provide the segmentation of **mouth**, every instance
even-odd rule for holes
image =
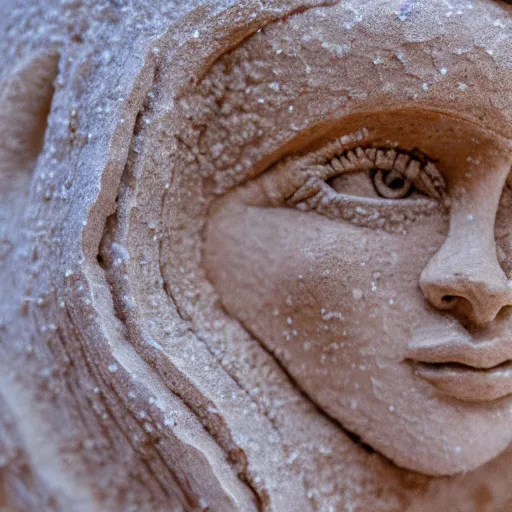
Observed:
[[[512,355],[510,342],[502,341],[495,341],[474,343],[467,340],[451,340],[449,341],[411,346],[406,360],[412,365],[415,375],[425,380],[447,395],[466,402],[487,402],[494,401],[512,394]]]
[[[512,394],[512,361],[507,361],[497,366],[489,369],[476,368],[458,363],[413,363],[415,374],[433,385],[444,393],[460,400],[470,402],[487,402],[496,400]]]

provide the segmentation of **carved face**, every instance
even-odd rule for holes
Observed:
[[[273,38],[299,32],[310,36],[310,26],[323,35],[322,48],[338,48],[314,77],[315,87],[325,95],[324,106],[330,103],[336,75],[347,74],[347,60],[358,89],[350,108],[325,109],[324,119],[314,124],[294,62],[275,67],[278,85],[294,101],[289,111],[303,109],[301,134],[281,152],[287,154],[263,173],[220,197],[213,205],[205,232],[203,263],[225,309],[271,352],[305,394],[335,420],[401,466],[431,474],[449,474],[478,467],[504,449],[512,439],[512,295],[511,278],[512,236],[511,221],[512,192],[506,184],[512,165],[512,141],[488,123],[497,115],[492,76],[507,67],[494,62],[495,70],[485,75],[465,71],[461,58],[451,63],[454,69],[415,69],[417,92],[403,93],[404,71],[388,63],[398,55],[411,68],[416,58],[398,46],[371,64],[349,60],[355,50],[348,45],[342,7],[326,16],[320,14],[296,15],[291,28],[279,28]],[[397,30],[391,15],[372,22],[371,48],[388,49],[387,34]],[[447,54],[470,38],[460,26],[448,39]],[[303,58],[323,51],[303,36]],[[512,116],[512,105],[502,105],[504,120]],[[431,51],[416,41],[413,51]],[[456,101],[460,114],[456,115],[448,105]],[[381,107],[388,97],[390,108]]]

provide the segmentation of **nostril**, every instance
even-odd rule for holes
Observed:
[[[446,310],[453,309],[458,302],[459,297],[455,295],[448,295],[448,294],[440,297],[440,303],[436,304],[439,309]]]

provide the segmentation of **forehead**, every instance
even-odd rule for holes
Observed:
[[[233,59],[245,75],[245,107],[275,118],[282,112],[289,123],[291,107],[302,115],[294,123],[297,131],[316,123],[364,111],[411,108],[440,111],[473,120],[508,137],[512,137],[512,8],[504,3],[492,0],[415,2],[407,0],[372,0],[363,2],[341,2],[331,7],[320,7],[296,14],[257,33],[236,51]]]

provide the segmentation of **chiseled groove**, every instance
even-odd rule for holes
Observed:
[[[189,412],[195,416],[197,420],[211,437],[217,445],[224,453],[227,460],[231,460],[230,451],[221,440],[222,436],[216,435],[216,430],[210,428],[204,421],[198,409],[187,398],[187,393],[182,390],[170,387],[162,372],[156,370],[155,373],[169,391],[177,396],[187,408]],[[120,181],[121,184],[130,173],[134,166],[130,164],[130,157],[136,157],[137,153],[134,150],[134,141],[141,124],[138,122],[144,113],[146,102],[143,102],[141,108],[137,114],[134,124],[130,143]],[[256,502],[258,509],[263,510],[263,503],[269,501],[264,492],[258,492],[249,479],[235,471],[235,473],[242,485],[246,486]],[[171,373],[177,372],[186,383],[185,387],[189,386],[195,388],[188,378],[167,359],[166,363],[170,364],[169,369]],[[157,75],[160,67],[155,66],[152,80],[147,92],[153,91],[157,82]],[[244,461],[243,465],[247,468],[248,464],[243,451],[232,441],[232,437],[229,432],[225,432],[232,443],[233,447],[237,449],[238,457],[241,451],[244,455]],[[175,301],[170,294],[166,291],[166,293],[176,306],[176,312],[181,319],[185,320]],[[145,358],[137,349],[137,343],[132,346],[138,354],[146,363],[148,362]],[[227,500],[231,500],[231,496],[220,486]],[[101,240],[107,235],[109,226],[105,225],[104,231]],[[186,496],[188,494],[180,483],[179,487]],[[122,323],[126,326],[126,319],[121,319]],[[99,249],[103,245],[100,240]],[[161,270],[160,262],[162,258],[158,258]],[[117,217],[117,209],[114,217]],[[134,448],[137,454],[139,452]],[[207,406],[203,409],[207,410]],[[169,467],[165,463],[164,466]]]
[[[103,405],[111,420],[116,426],[118,430],[123,436],[149,474],[161,490],[165,496],[170,497],[169,492],[150,466],[148,462],[144,460],[136,446],[134,444],[112,412],[112,404]],[[88,359],[86,349],[84,349],[82,337],[78,335],[79,331],[76,326],[68,310],[66,308],[66,314],[70,323],[73,327],[76,336],[79,340],[79,345],[83,360],[90,373],[102,387],[107,388],[108,386],[104,381],[100,373]],[[162,461],[163,466],[167,468],[172,477],[177,483],[177,488],[183,491],[178,479],[172,470]],[[109,436],[108,431],[102,426],[100,421],[100,427],[105,433],[107,440]],[[141,428],[134,415],[130,413],[136,424]],[[122,402],[121,398],[116,391],[117,398]],[[157,451],[156,455],[160,458],[162,457]],[[187,492],[183,492],[185,496]]]

